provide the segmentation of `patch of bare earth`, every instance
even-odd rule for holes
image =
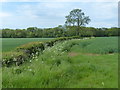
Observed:
[[[74,52],[70,52],[69,54],[68,52],[68,56],[78,56],[78,53]]]
[[[72,56],[79,56],[77,55],[81,54],[89,56],[99,56],[99,54],[87,53],[78,53],[74,52],[70,52],[69,51],[68,56],[74,57]]]
[[[92,56],[99,56],[99,54],[87,53],[85,53],[85,55]]]
[[[110,55],[114,55],[114,53],[109,53],[111,54],[107,54]]]

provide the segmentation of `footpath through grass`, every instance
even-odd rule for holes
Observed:
[[[36,56],[31,60],[30,60],[22,65],[17,67],[13,67],[15,66],[9,68],[3,67],[3,88],[117,88],[118,86],[118,53],[116,52],[116,48],[112,48],[113,52],[108,52],[110,51],[102,47],[104,47],[108,48],[109,44],[104,44],[107,43],[102,40],[107,39],[107,42],[111,43],[112,46],[113,42],[111,42],[111,39],[115,40],[114,45],[116,46],[117,38],[110,38],[112,39],[104,38],[94,38],[96,39],[84,40],[74,40],[66,41],[62,43],[59,43],[52,47],[48,47],[40,56]],[[89,47],[92,47],[93,43],[103,43],[97,47],[101,47],[101,50],[106,52],[107,53],[96,52],[95,54],[94,50],[97,51],[97,48],[93,48],[93,53],[91,50],[87,52],[88,49],[86,49],[88,45],[84,44],[84,52],[82,52],[81,43],[90,42],[88,41],[92,42],[91,45],[89,43]],[[102,42],[98,42],[99,39]]]
[[[43,41],[47,41],[52,39],[54,38],[2,38],[2,52],[5,52],[10,51],[21,45],[31,42],[40,41],[45,42]]]

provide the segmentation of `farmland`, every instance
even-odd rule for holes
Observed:
[[[3,43],[0,47],[0,57],[1,55],[0,64],[0,77],[1,77],[0,81],[2,85],[0,88],[7,89],[13,88],[17,89],[26,88],[83,88],[118,88],[118,55],[120,51],[120,48],[118,48],[118,39],[120,31],[120,27],[115,22],[117,14],[112,13],[119,13],[119,10],[114,6],[119,4],[118,3],[108,2],[102,3],[95,2],[91,2],[91,1],[87,3],[74,1],[68,0],[64,2],[59,2],[55,0],[49,3],[45,2],[10,2],[9,4],[8,0],[2,1],[2,11],[0,17],[2,16],[2,21],[0,29],[1,32],[0,37],[0,43]]]
[[[5,52],[12,50],[19,46],[30,42],[37,41],[43,41],[41,42],[50,40],[53,38],[2,38],[2,51]]]
[[[39,56],[35,56],[31,59],[20,66],[14,66],[6,68],[7,67],[3,67],[3,76],[3,88],[117,88],[118,86],[118,38],[116,37],[96,37],[98,38],[86,39],[75,39],[64,41],[60,43],[55,44],[53,47],[49,47],[44,50]],[[4,45],[3,46],[3,47],[12,48],[11,45],[10,46],[8,42],[8,46]],[[22,39],[24,42],[18,45],[17,46],[18,46],[27,42]],[[16,45],[18,41],[16,38],[16,42],[15,40],[14,42]],[[7,52],[7,49],[2,49]],[[27,41],[31,41],[29,40],[27,39]],[[4,38],[3,41],[4,43]]]

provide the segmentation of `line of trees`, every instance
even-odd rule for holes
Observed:
[[[30,27],[26,29],[2,29],[2,36],[0,37],[5,38],[49,38],[64,37],[78,36],[85,37],[92,37],[90,36],[99,37],[114,36],[119,36],[120,30],[120,28],[115,27],[111,28],[102,28],[86,27],[79,27],[79,32],[76,28],[78,28],[77,26],[63,26],[59,25],[58,27],[53,28],[49,28],[43,29],[35,27]],[[76,35],[77,30],[79,33],[79,35]]]
[[[118,36],[120,29],[120,28],[115,27],[113,28],[99,28],[89,27],[85,27],[86,24],[90,24],[88,23],[92,20],[88,17],[90,16],[85,16],[84,11],[83,13],[81,9],[72,9],[74,10],[70,11],[69,15],[68,15],[64,17],[66,18],[65,25],[60,25],[57,27],[53,28],[49,28],[43,29],[35,27],[30,27],[26,29],[14,29],[16,30],[10,29],[2,29],[2,36],[0,36],[0,37],[5,38],[48,38],[65,37],[78,36],[85,37],[89,37],[93,36],[96,37],[113,36]]]
[[[76,36],[77,34],[79,37],[80,33],[79,31],[81,26],[84,26],[90,22],[92,20],[88,17],[90,16],[85,16],[84,11],[83,13],[81,9],[72,9],[74,10],[70,11],[69,15],[65,17],[66,19],[65,25],[72,26],[70,25],[77,26],[76,30],[77,28],[76,32]]]

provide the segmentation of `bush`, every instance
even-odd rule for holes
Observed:
[[[70,38],[77,39],[82,39],[84,37],[77,36],[73,36]]]
[[[33,54],[34,56],[37,52],[37,54],[43,51],[44,50],[44,46],[42,42],[30,42],[30,43],[22,45],[22,46],[15,48],[17,49],[13,52],[9,52],[3,53],[3,61],[2,62],[3,66],[7,66],[7,67],[13,64],[16,65],[20,65],[21,64],[28,59],[33,57]]]
[[[46,48],[44,48],[44,44],[41,42],[30,42],[30,43],[22,45],[22,46],[16,48],[17,51],[22,51],[26,53],[27,54],[31,55],[32,54],[36,54],[34,53],[42,51]]]
[[[13,65],[18,65],[22,64],[26,59],[27,61],[28,56],[22,52],[5,52],[7,53],[3,53],[2,59],[3,57],[2,65],[5,66],[9,67],[10,65],[15,64]]]
[[[9,66],[13,64],[16,65],[20,65],[21,64],[28,59],[32,58],[33,56],[37,54],[38,56],[39,54],[39,53],[43,51],[45,48],[46,47],[50,46],[50,47],[57,43],[58,42],[64,41],[67,40],[75,39],[80,38],[79,36],[76,36],[72,37],[63,37],[57,38],[53,40],[44,42],[31,42],[20,46],[16,48],[17,49],[13,52],[8,52],[3,54],[3,63],[2,61],[4,67],[5,66]],[[74,44],[75,43],[70,43],[72,44],[68,45],[67,49],[68,48],[69,51],[69,48],[73,46]]]
[[[48,41],[44,42],[44,44],[45,47],[51,46],[50,47],[54,45],[55,41]]]
[[[47,46],[51,46],[50,47],[57,43],[58,42],[59,42],[72,39],[72,37],[58,37],[60,38],[52,39],[54,40],[44,42],[45,47]]]

